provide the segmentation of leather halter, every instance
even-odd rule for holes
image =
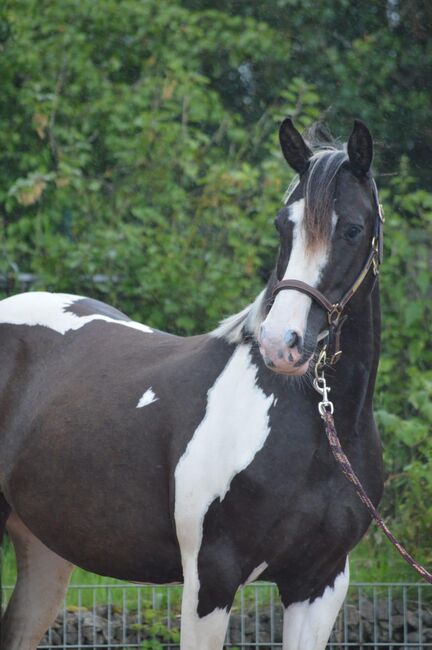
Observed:
[[[353,284],[337,302],[333,303],[321,292],[317,289],[300,280],[291,279],[283,280],[277,283],[272,292],[272,301],[281,290],[296,290],[309,296],[327,313],[328,323],[328,339],[324,347],[327,352],[328,363],[335,364],[339,359],[342,353],[340,346],[340,340],[342,327],[347,317],[344,313],[345,308],[365,279],[372,267],[375,279],[378,274],[383,255],[383,234],[384,214],[382,206],[379,202],[377,187],[374,180],[372,180],[373,193],[376,210],[376,215],[372,240],[369,254],[363,267]]]

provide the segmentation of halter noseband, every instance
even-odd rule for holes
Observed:
[[[377,187],[373,179],[373,191],[377,212],[370,252],[362,269],[353,284],[337,303],[332,303],[322,292],[302,281],[293,279],[283,280],[277,283],[272,292],[272,301],[280,291],[289,289],[298,291],[307,295],[318,303],[323,310],[327,312],[328,324],[328,339],[324,347],[328,354],[328,363],[335,364],[339,359],[342,353],[340,346],[341,330],[347,316],[343,313],[348,303],[366,278],[371,267],[375,278],[378,274],[383,255],[383,234],[384,214],[382,206],[379,202]]]

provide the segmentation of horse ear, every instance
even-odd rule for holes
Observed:
[[[363,176],[367,174],[371,166],[373,155],[373,143],[371,133],[365,124],[359,120],[355,120],[353,130],[348,141],[347,150],[352,171],[356,176]]]
[[[295,127],[291,119],[292,118],[286,118],[282,123],[279,130],[279,136],[282,153],[288,163],[295,171],[301,175],[308,169],[309,163],[312,153],[302,136]]]

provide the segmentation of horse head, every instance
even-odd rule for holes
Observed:
[[[260,351],[267,366],[277,372],[289,375],[302,375],[306,373],[312,360],[316,354],[319,342],[329,336],[329,331],[346,315],[338,312],[331,314],[332,308],[343,303],[343,309],[351,298],[350,311],[365,300],[380,258],[379,245],[381,238],[381,216],[375,183],[370,170],[373,156],[373,142],[368,128],[360,121],[356,121],[346,147],[338,148],[333,144],[310,145],[297,130],[290,119],[285,119],[280,128],[280,143],[284,157],[298,176],[274,222],[281,241],[276,267],[266,291],[266,300],[270,307],[261,325],[258,336]]]

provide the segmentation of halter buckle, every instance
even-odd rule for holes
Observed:
[[[342,350],[338,350],[332,355],[329,361],[329,365],[333,365],[337,363],[339,359],[342,354]]]
[[[322,372],[326,363],[327,351],[327,347],[328,346],[324,345],[319,354],[318,359],[315,365],[315,378],[317,381],[319,380],[321,375],[318,373]]]
[[[328,314],[328,319],[329,325],[333,326],[337,326],[339,321],[342,314],[342,310],[339,304],[340,303],[336,303],[332,305],[332,309],[331,310]]]

